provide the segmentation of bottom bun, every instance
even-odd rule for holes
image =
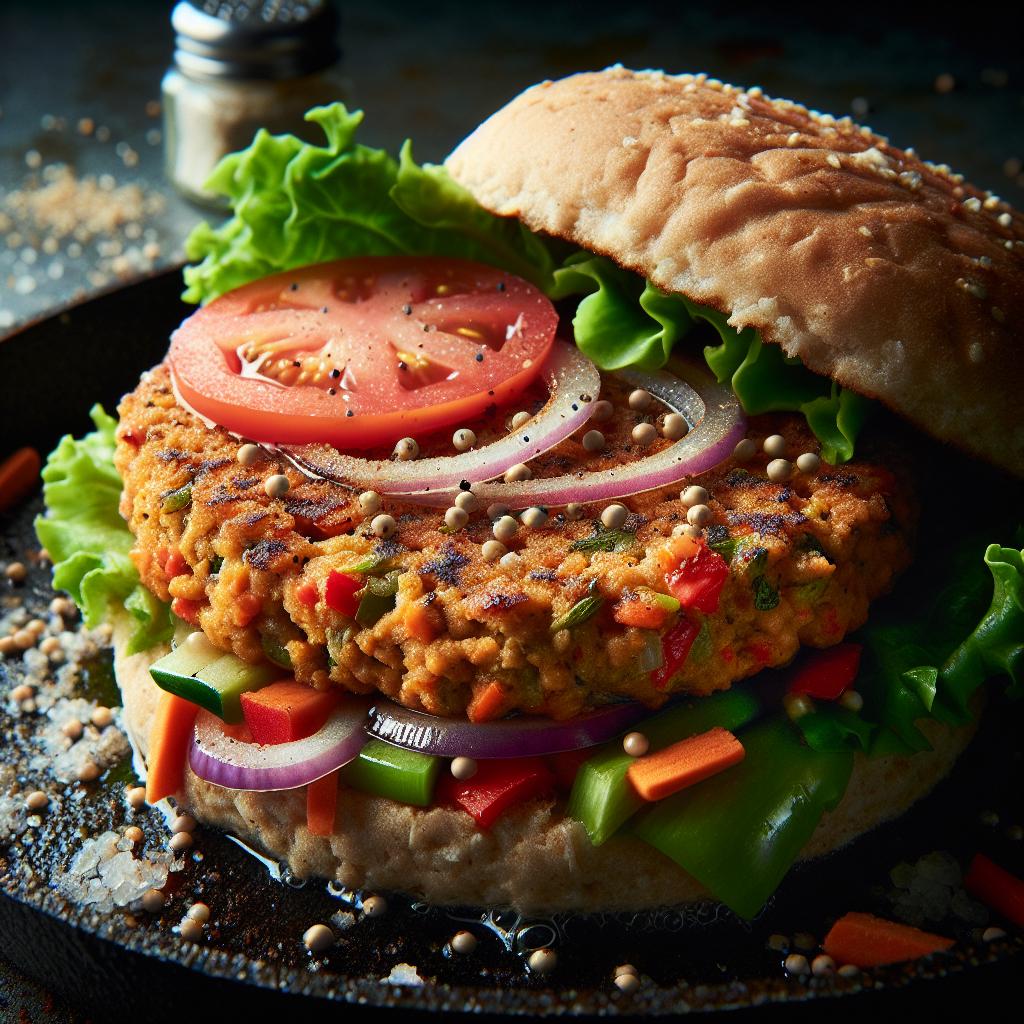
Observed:
[[[538,800],[507,812],[488,832],[479,831],[467,813],[447,808],[420,809],[349,789],[339,788],[335,833],[329,837],[314,836],[307,830],[305,790],[254,792],[228,790],[202,781],[186,766],[184,788],[177,799],[197,820],[220,828],[287,865],[298,876],[332,878],[351,888],[400,891],[432,903],[508,907],[527,912],[639,910],[679,905],[712,898],[702,886],[667,857],[641,841],[622,834],[595,848],[580,823],[563,816],[553,800]],[[835,810],[825,814],[800,858],[820,857],[904,812],[945,776],[974,733],[974,724],[953,730],[928,719],[920,725],[935,749],[908,757],[857,758],[846,794]],[[148,667],[169,649],[164,647],[133,655],[124,653],[130,626],[124,617],[115,624],[115,671],[122,694],[128,735],[144,759],[147,755],[149,727],[161,692],[150,677]]]

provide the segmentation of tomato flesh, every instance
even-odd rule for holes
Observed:
[[[173,335],[168,359],[177,395],[198,413],[233,432],[258,441],[286,444],[326,442],[340,448],[368,448],[469,421],[491,407],[512,401],[538,374],[554,340],[558,317],[549,299],[531,283],[498,269],[468,261],[427,257],[369,257],[321,264],[273,275],[225,294],[189,317]]]

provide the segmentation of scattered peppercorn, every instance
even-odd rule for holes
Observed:
[[[461,781],[465,781],[472,778],[476,773],[478,768],[477,763],[474,759],[467,757],[461,756],[453,759],[450,765],[450,770],[453,777]]]
[[[289,490],[290,484],[286,475],[282,474],[273,474],[267,478],[264,484],[264,490],[268,497],[275,499],[283,497]]]
[[[606,507],[601,514],[601,522],[608,530],[619,529],[624,525],[628,515],[628,511],[624,505],[615,503]]]
[[[358,499],[361,511],[367,515],[374,515],[380,510],[381,504],[381,497],[377,492],[370,490],[361,493]]]
[[[396,520],[390,514],[382,514],[374,517],[371,523],[371,529],[374,534],[381,538],[387,538],[391,536],[396,532],[397,526]]]
[[[478,941],[475,935],[469,931],[463,930],[456,933],[450,941],[450,946],[455,953],[462,955],[467,955],[473,953],[477,947]]]
[[[258,459],[260,455],[260,449],[258,445],[251,443],[241,445],[237,452],[236,457],[239,464],[247,467],[253,465]]]
[[[632,440],[637,444],[646,447],[653,443],[657,436],[657,430],[652,423],[644,422],[635,426],[631,433]]]
[[[633,731],[627,734],[623,739],[622,743],[624,752],[632,757],[642,757],[648,753],[650,744],[647,736],[640,732]]]
[[[644,389],[636,389],[629,394],[628,399],[628,404],[630,409],[636,411],[644,411],[651,405],[652,399],[651,395]]]
[[[476,445],[477,439],[475,432],[467,428],[463,428],[456,431],[453,435],[453,446],[460,452],[468,451]]]
[[[406,437],[399,440],[396,444],[394,450],[394,457],[400,461],[410,461],[416,459],[419,454],[419,445],[412,437]]]
[[[689,426],[685,418],[681,414],[675,413],[671,413],[665,416],[662,425],[662,433],[664,437],[673,441],[682,439],[689,432]]]

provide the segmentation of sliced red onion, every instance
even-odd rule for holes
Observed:
[[[614,704],[566,721],[559,721],[533,716],[523,716],[484,723],[472,723],[465,720],[443,718],[411,710],[390,702],[380,702],[372,709],[367,730],[371,735],[394,745],[430,754],[452,758],[462,756],[480,759],[538,756],[591,747],[612,738],[653,712],[637,702]]]
[[[706,372],[687,364],[679,367],[686,380],[666,372],[619,371],[619,376],[634,386],[644,389],[685,418],[691,429],[685,437],[653,455],[603,471],[581,475],[577,473],[513,483],[486,483],[473,486],[473,492],[482,506],[497,502],[515,510],[536,506],[559,507],[573,502],[582,503],[606,501],[677,484],[690,477],[707,471],[726,459],[746,432],[746,422],[737,397],[730,388],[719,384]],[[454,488],[441,488],[435,491],[404,495],[403,499],[419,504],[441,507],[450,506],[459,492]]]
[[[205,710],[199,711],[189,754],[189,764],[195,774],[209,783],[236,790],[267,791],[291,789],[307,785],[354,759],[367,741],[366,724],[369,704],[365,699],[351,698],[332,714],[318,732],[306,738],[282,744],[264,745],[237,740],[224,733],[222,720]]]
[[[362,459],[347,455],[326,444],[289,445],[279,448],[300,470],[310,476],[373,489],[380,493],[404,494],[447,488],[453,499],[462,481],[476,483],[502,476],[511,466],[528,461],[560,443],[588,420],[600,389],[600,375],[593,363],[572,344],[556,340],[542,372],[550,391],[549,399],[541,411],[524,425],[491,444],[461,454],[401,462]]]

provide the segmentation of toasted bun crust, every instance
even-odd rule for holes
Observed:
[[[437,904],[511,906],[526,912],[573,910],[636,910],[679,905],[708,898],[706,890],[670,860],[637,839],[620,836],[595,849],[580,824],[561,815],[550,801],[537,801],[505,814],[490,832],[480,832],[466,813],[444,808],[421,809],[341,788],[336,815],[339,830],[329,838],[312,836],[306,828],[305,791],[250,793],[227,790],[202,781],[186,768],[185,788],[178,798],[199,821],[221,828],[288,864],[297,875],[335,878],[353,888],[403,891]],[[929,728],[924,728],[936,749],[910,758],[858,759],[846,797],[821,823],[801,856],[818,857],[843,845],[883,821],[900,815],[946,774],[974,731]],[[143,757],[147,756],[149,727],[160,694],[147,669],[167,648],[126,656],[128,625],[123,619],[115,625],[115,670],[122,694],[128,733]]]
[[[1024,476],[1024,420],[1018,412],[1024,369],[1020,351],[1024,318],[1024,216],[941,166],[931,165],[859,126],[705,77],[612,69],[535,85],[497,112],[462,143],[447,160],[448,171],[488,209],[612,258],[662,287],[727,313],[736,328],[750,326],[819,373],[883,402],[930,433]]]

